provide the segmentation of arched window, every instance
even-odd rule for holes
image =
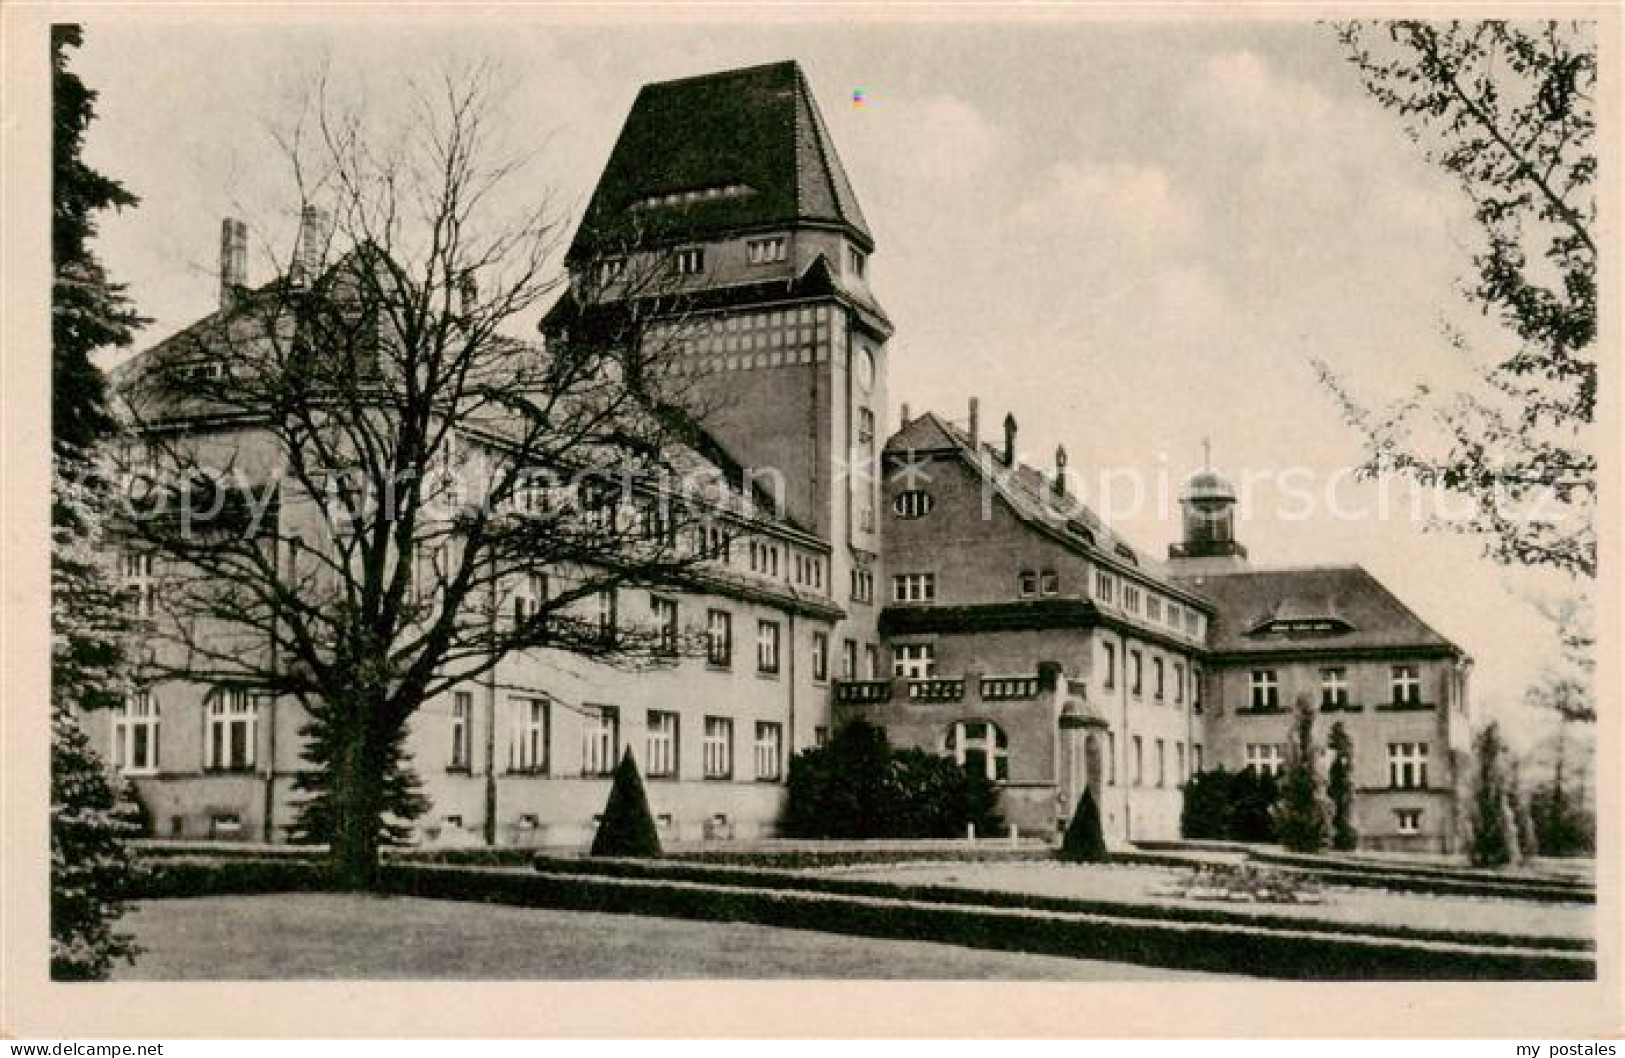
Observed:
[[[894,514],[900,518],[918,518],[930,513],[934,505],[934,500],[931,494],[922,490],[908,490],[897,495],[893,501]]]
[[[972,771],[979,771],[991,780],[1002,781],[1008,779],[1008,738],[999,726],[987,721],[967,720],[958,722],[949,727],[944,737],[943,750],[961,765]]]

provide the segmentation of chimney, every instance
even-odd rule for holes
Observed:
[[[1054,492],[1058,496],[1064,496],[1066,492],[1066,484],[1065,479],[1067,463],[1067,454],[1063,445],[1058,445],[1055,454],[1055,475],[1053,483]]]
[[[241,291],[247,284],[246,264],[247,250],[247,228],[243,221],[228,217],[222,220],[220,262],[220,308],[229,309],[235,304]]]
[[[314,280],[326,251],[326,219],[322,211],[316,206],[308,204],[302,207],[300,228],[291,277],[295,283],[307,283]]]
[[[900,420],[899,427],[907,426],[911,420],[910,413],[910,405],[905,402],[901,404],[900,413]]]
[[[973,396],[969,400],[969,431],[970,445],[974,456],[980,457],[979,410],[979,399]]]
[[[1003,462],[1008,466],[1013,466],[1015,459],[1015,447],[1017,424],[1013,413],[1007,413],[1004,422],[1004,441]]]

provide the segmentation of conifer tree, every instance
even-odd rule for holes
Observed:
[[[1506,748],[1497,723],[1492,722],[1479,733],[1474,742],[1475,771],[1469,814],[1470,835],[1469,858],[1473,866],[1490,867],[1507,865],[1515,858],[1515,838],[1509,803],[1506,769]]]
[[[1320,794],[1320,785],[1315,766],[1315,746],[1313,734],[1314,713],[1307,700],[1301,699],[1297,703],[1277,826],[1278,839],[1289,850],[1308,853],[1321,851],[1326,845],[1327,820]]]
[[[663,854],[657,830],[635,760],[628,747],[615,771],[609,797],[591,848],[592,856],[656,858]]]
[[[1089,863],[1106,862],[1109,858],[1097,805],[1089,788],[1085,787],[1063,839],[1060,855],[1063,860],[1076,863]]]
[[[1353,819],[1354,788],[1352,779],[1353,763],[1353,744],[1342,722],[1333,725],[1327,742],[1333,756],[1328,771],[1327,793],[1332,809],[1331,827],[1333,848],[1342,851],[1354,850],[1358,844],[1358,834]]]

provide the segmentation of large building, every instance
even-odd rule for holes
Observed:
[[[682,841],[750,839],[775,833],[789,758],[853,715],[883,725],[895,742],[949,754],[1000,784],[1005,817],[1029,834],[1054,834],[1086,786],[1094,791],[1114,841],[1177,837],[1182,782],[1206,766],[1280,768],[1290,704],[1306,694],[1355,735],[1362,831],[1373,844],[1445,849],[1454,841],[1454,756],[1466,734],[1465,660],[1361,569],[1251,570],[1233,532],[1234,495],[1216,473],[1196,477],[1186,492],[1186,537],[1163,563],[1125,541],[1067,490],[1063,451],[1049,473],[1021,465],[1013,416],[989,437],[973,401],[968,422],[908,413],[887,441],[889,322],[867,281],[874,241],[800,67],[788,62],[645,86],[633,105],[566,257],[572,283],[541,324],[552,344],[647,295],[631,281],[659,259],[663,298],[681,297],[681,319],[667,321],[671,373],[686,380],[705,422],[695,457],[772,474],[777,501],[718,555],[704,590],[608,600],[609,612],[645,612],[707,632],[708,656],[634,674],[557,652],[519,653],[489,677],[432,699],[414,718],[408,747],[432,808],[414,825],[425,842],[574,845],[587,839],[607,795],[607,774],[624,747],[637,757],[666,837]],[[189,683],[153,686],[101,731],[118,766],[136,779],[161,835],[284,840],[293,815],[292,775],[302,766],[297,705],[250,689]],[[222,311],[142,355],[157,360],[230,317]],[[221,269],[241,283],[240,230],[228,221]],[[133,554],[124,563],[139,596],[151,562]]]

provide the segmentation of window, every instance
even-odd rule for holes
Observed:
[[[597,282],[602,286],[621,278],[624,274],[626,262],[624,257],[610,257],[597,262]]]
[[[1284,766],[1285,755],[1283,746],[1279,744],[1247,744],[1245,751],[1246,767],[1261,775],[1266,774],[1278,777]]]
[[[853,569],[851,573],[851,601],[862,603],[868,603],[873,601],[873,574],[871,570]]]
[[[666,655],[676,655],[678,651],[678,604],[672,599],[651,595],[651,611],[657,631],[657,652]]]
[[[1321,669],[1322,708],[1339,708],[1349,704],[1349,694],[1346,669],[1339,667]]]
[[[679,769],[679,718],[676,712],[650,710],[647,715],[646,769],[650,778],[675,777]]]
[[[866,391],[872,387],[875,378],[876,366],[874,353],[868,345],[862,345],[859,350],[856,360],[856,375],[859,386]]]
[[[1040,589],[1043,595],[1056,595],[1059,591],[1059,580],[1058,573],[1052,570],[1046,570],[1041,573],[1040,584]]]
[[[1185,665],[1181,662],[1175,662],[1173,667],[1174,675],[1174,700],[1177,705],[1183,703],[1185,694]]]
[[[113,748],[114,766],[120,773],[128,775],[155,774],[159,767],[159,708],[148,691],[136,691],[120,706],[114,715],[113,730]]]
[[[704,250],[698,246],[676,250],[670,260],[670,274],[681,276],[696,275],[704,272]]]
[[[1167,615],[1166,622],[1170,628],[1177,630],[1181,624],[1181,608],[1176,604],[1170,601],[1167,608]]]
[[[616,634],[617,618],[616,596],[613,589],[599,590],[596,597],[598,636],[603,643],[613,643]]]
[[[855,248],[848,246],[847,251],[848,272],[861,279],[865,276],[866,264],[866,255]]]
[[[587,776],[606,776],[612,773],[619,755],[619,710],[611,706],[590,706],[584,733],[583,758],[583,774]]]
[[[848,639],[843,641],[842,670],[842,679],[851,681],[857,679],[857,668],[858,646],[855,640]]]
[[[1183,742],[1175,742],[1176,760],[1176,764],[1178,779],[1182,783],[1187,780],[1185,748]]]
[[[708,779],[726,779],[732,777],[733,731],[732,718],[716,717],[705,717],[704,724],[703,760],[704,777]]]
[[[1146,614],[1149,619],[1160,623],[1162,619],[1162,602],[1160,597],[1152,595],[1147,597],[1146,604]]]
[[[453,694],[450,735],[450,755],[448,767],[454,770],[467,770],[470,766],[470,727],[472,712],[472,692],[460,691]]]
[[[515,773],[534,774],[546,774],[549,766],[550,724],[549,702],[542,698],[517,698],[512,700],[512,720],[509,744],[508,770]]]
[[[1140,610],[1141,590],[1137,586],[1125,585],[1123,589],[1123,606],[1128,612],[1138,614]]]
[[[1164,672],[1165,668],[1163,659],[1156,657],[1153,661],[1154,679],[1154,697],[1158,700],[1162,700],[1165,696]]]
[[[894,655],[894,676],[910,679],[925,679],[935,675],[934,644],[898,644],[893,647]]]
[[[544,575],[537,573],[531,573],[522,576],[514,592],[512,601],[514,622],[517,626],[536,616],[547,596],[547,581]]]
[[[1116,673],[1116,663],[1117,657],[1115,644],[1109,643],[1103,643],[1105,665],[1104,668],[1103,685],[1105,689],[1113,689],[1115,685]]]
[[[411,579],[412,596],[415,603],[422,604],[445,583],[447,568],[447,547],[443,544],[432,545],[421,543],[416,546]]]
[[[151,553],[128,553],[123,556],[122,575],[124,589],[131,595],[131,605],[136,616],[146,618],[154,617],[155,607],[154,557]]]
[[[1191,749],[1191,767],[1193,773],[1200,773],[1203,769],[1203,747],[1199,744],[1192,744]]]
[[[1116,785],[1117,777],[1117,767],[1115,733],[1109,730],[1106,734],[1107,776],[1107,785]]]
[[[1008,740],[1002,729],[995,724],[984,721],[960,721],[949,728],[944,739],[944,751],[950,755],[963,767],[974,774],[982,774],[990,780],[1001,781],[1008,779]]]
[[[859,445],[865,449],[865,455],[873,445],[875,438],[875,416],[871,409],[861,406],[858,410],[857,425],[857,438]]]
[[[1166,785],[1166,756],[1164,739],[1155,739],[1157,777],[1156,784],[1160,788]]]
[[[1143,785],[1144,777],[1143,742],[1141,735],[1132,736],[1133,766],[1133,785],[1138,786]]]
[[[1115,585],[1115,579],[1108,573],[1096,570],[1095,579],[1095,592],[1098,599],[1102,602],[1109,603],[1113,601]]]
[[[732,637],[731,632],[731,614],[722,610],[710,609],[707,616],[707,660],[709,664],[717,666],[731,666]]]
[[[1396,665],[1391,668],[1391,683],[1392,703],[1396,705],[1421,705],[1421,686],[1418,668],[1413,665]]]
[[[758,671],[764,673],[777,673],[779,669],[780,630],[777,622],[763,620],[758,622],[757,651]]]
[[[1037,574],[1031,570],[1024,570],[1019,573],[1018,582],[1018,594],[1022,597],[1030,597],[1037,593]]]
[[[1201,623],[1200,615],[1193,611],[1187,611],[1185,617],[1186,634],[1192,637],[1197,637],[1200,635]]]
[[[755,726],[755,757],[756,779],[766,781],[776,781],[781,778],[782,768],[782,728],[779,723],[769,722],[757,722]]]
[[[1279,708],[1279,692],[1277,675],[1274,670],[1253,670],[1251,674],[1251,695],[1250,700],[1251,708],[1257,710],[1270,710]]]
[[[894,498],[892,506],[895,515],[900,518],[909,519],[922,517],[930,513],[934,506],[934,497],[924,490],[909,490],[900,493]]]
[[[768,264],[783,261],[786,256],[787,240],[783,235],[765,238],[747,240],[747,251],[749,262],[754,265]]]
[[[1411,808],[1395,809],[1395,814],[1398,833],[1404,835],[1414,835],[1420,833],[1420,827],[1422,813],[1421,809]]]
[[[935,600],[935,573],[910,573],[893,575],[893,600],[897,602],[927,602]]]
[[[1143,659],[1140,650],[1130,650],[1129,655],[1129,671],[1130,689],[1136,697],[1141,696],[1143,692]]]
[[[822,682],[828,678],[828,664],[829,642],[827,633],[821,632],[814,632],[812,636],[812,678],[816,681]]]
[[[1428,744],[1416,742],[1389,743],[1389,773],[1390,789],[1428,789]]]
[[[254,768],[256,756],[257,707],[247,688],[218,688],[210,701],[205,765],[208,770],[227,771],[245,771]]]
[[[878,647],[873,643],[864,645],[865,679],[874,680],[878,678],[880,672]]]

